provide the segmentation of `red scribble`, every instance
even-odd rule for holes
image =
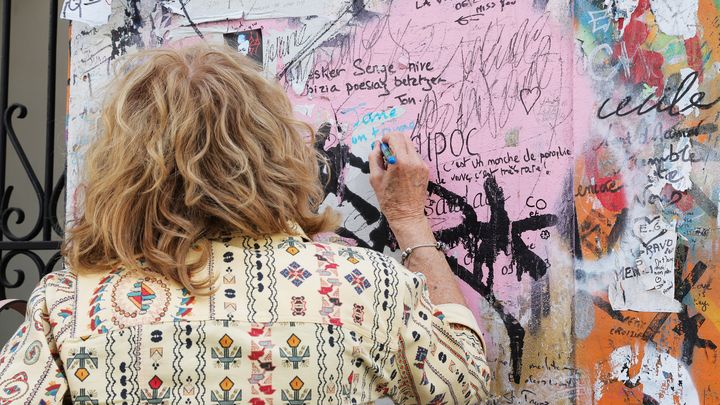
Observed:
[[[595,184],[601,185],[604,184],[609,184],[614,181],[615,183],[619,185],[623,184],[622,179],[622,175],[619,171],[612,175],[608,176],[602,176],[598,167],[598,155],[601,155],[600,151],[595,151],[598,153],[590,153],[586,155],[586,176],[595,180]],[[604,208],[613,211],[618,212],[627,207],[627,200],[625,194],[624,187],[615,192],[603,192],[595,194],[595,196]]]
[[[698,73],[698,78],[701,84],[703,79],[703,70],[702,53],[699,39],[697,34],[693,37],[685,40],[685,46],[688,66],[690,67]]]
[[[630,59],[631,75],[632,82],[636,84],[645,83],[656,88],[656,93],[658,96],[662,95],[664,79],[661,68],[664,61],[663,57],[660,53],[639,48],[647,38],[649,34],[646,24],[638,20],[633,19],[627,25],[624,32],[622,41],[615,44],[614,49],[614,56],[620,58],[626,58]]]

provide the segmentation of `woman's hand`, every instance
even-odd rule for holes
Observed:
[[[369,157],[370,175],[370,182],[377,196],[381,210],[388,222],[399,245],[401,250],[422,245],[435,244],[435,238],[424,212],[427,195],[429,169],[418,153],[410,140],[402,134],[394,133],[383,136],[382,141],[390,146],[396,158],[396,164],[385,164],[379,144],[375,144]],[[435,304],[448,303],[467,305],[443,252],[431,247],[422,247],[413,251],[404,265],[413,271],[423,273],[426,277],[431,299]]]
[[[407,247],[408,243],[433,243],[431,231],[429,235],[432,240],[428,240],[429,225],[424,210],[427,197],[427,188],[429,171],[427,166],[415,149],[411,141],[400,133],[385,134],[381,141],[389,145],[397,159],[395,164],[385,164],[379,143],[375,143],[369,158],[370,174],[370,182],[377,196],[381,209],[402,248]],[[421,236],[423,240],[415,241]]]

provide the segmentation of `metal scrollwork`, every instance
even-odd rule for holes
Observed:
[[[0,210],[1,214],[0,229],[5,237],[14,241],[25,241],[30,240],[37,236],[42,229],[45,214],[44,193],[41,184],[18,139],[12,121],[12,117],[15,112],[19,110],[17,118],[22,119],[26,117],[27,113],[27,107],[21,104],[13,104],[5,111],[4,118],[4,123],[6,130],[6,134],[16,153],[28,177],[37,197],[39,208],[39,215],[33,227],[27,234],[20,236],[15,235],[9,228],[9,220],[12,214],[16,215],[16,224],[20,224],[24,222],[26,214],[21,208],[13,207],[9,207],[9,203],[13,190],[13,186],[8,186],[3,196],[2,203]]]
[[[6,290],[21,287],[27,278],[28,270],[32,273],[36,271],[39,277],[51,272],[62,258],[59,251],[63,234],[63,226],[57,213],[59,203],[66,185],[66,175],[65,170],[56,181],[53,174],[54,165],[55,107],[58,1],[48,0],[49,16],[48,57],[45,132],[45,158],[44,177],[40,178],[33,167],[24,150],[13,123],[14,119],[24,119],[28,114],[27,106],[18,103],[8,104],[11,9],[11,0],[2,0],[2,17],[0,51],[0,110],[2,117],[0,124],[0,300],[6,299]],[[13,206],[11,202],[16,185],[7,185],[7,172],[6,168],[8,141],[21,164],[25,175],[36,196],[38,207],[38,215],[28,232],[20,232],[11,228],[24,223],[27,218],[27,206]],[[20,257],[28,258],[32,268],[12,268],[14,282],[9,279],[11,261]],[[41,141],[31,135],[22,139],[27,142]]]

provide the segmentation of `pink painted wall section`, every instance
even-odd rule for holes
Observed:
[[[523,404],[559,403],[698,404],[720,403],[719,385],[712,376],[717,366],[720,313],[716,272],[718,180],[716,173],[720,31],[717,3],[710,0],[679,2],[640,0],[576,0],[570,4],[548,0],[272,1],[253,6],[243,0],[190,0],[184,3],[143,0],[127,4],[115,1],[108,23],[92,27],[76,21],[73,28],[70,88],[68,161],[69,219],[81,208],[73,191],[80,182],[84,150],[95,134],[103,85],[112,79],[112,66],[122,55],[146,47],[179,47],[200,41],[228,43],[262,63],[268,77],[276,78],[288,93],[297,114],[318,130],[316,146],[330,161],[324,204],[341,212],[345,219],[337,234],[348,243],[398,255],[397,248],[368,182],[367,156],[372,143],[388,132],[400,132],[412,140],[432,171],[425,213],[431,218],[437,238],[448,246],[447,256],[484,331],[494,375],[492,403]]]

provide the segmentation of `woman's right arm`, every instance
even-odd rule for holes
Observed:
[[[396,164],[384,166],[382,154],[379,147],[374,147],[369,157],[370,181],[379,201],[380,207],[390,226],[401,250],[420,245],[434,244],[436,241],[424,211],[427,198],[428,167],[416,151],[412,142],[400,133],[384,135],[382,141],[390,145],[396,157]],[[413,250],[405,264],[410,270],[424,274],[426,278],[432,301],[436,304],[453,303],[467,305],[443,252],[431,247],[421,247]]]
[[[480,329],[462,294],[443,252],[431,247],[415,249],[406,262],[407,268],[398,265],[397,271],[401,280],[406,280],[403,298],[404,307],[403,320],[399,333],[399,349],[390,375],[399,375],[394,400],[399,403],[456,403],[475,404],[488,397],[490,371],[486,363],[485,346]],[[401,249],[435,243],[435,239],[428,221],[424,214],[424,208],[427,197],[428,169],[409,139],[400,134],[389,134],[381,140],[390,145],[396,157],[397,164],[384,166],[380,147],[374,147],[370,157],[371,184],[377,195],[381,209],[389,224]]]
[[[470,310],[463,305],[455,304],[447,304],[435,305],[431,302],[425,278],[421,273],[412,273],[398,265],[399,278],[406,281],[403,293],[404,310],[398,335],[399,345],[394,362],[388,362],[391,370],[385,370],[384,375],[391,376],[391,383],[396,388],[388,390],[396,404],[429,404],[436,403],[459,404],[480,404],[489,397],[490,370],[487,364],[481,333]]]

